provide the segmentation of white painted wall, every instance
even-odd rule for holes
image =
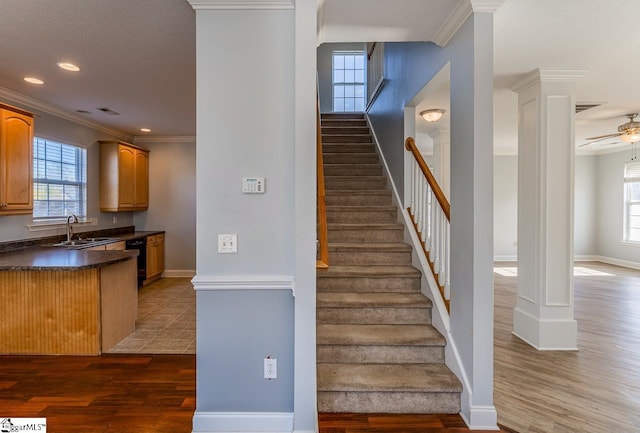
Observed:
[[[195,142],[168,141],[156,142],[158,141],[147,142],[143,139],[137,139],[136,143],[150,150],[149,169],[149,207],[147,211],[133,213],[133,222],[137,230],[165,230],[165,276],[194,276],[196,266],[196,147]]]
[[[517,207],[518,179],[517,175],[518,161],[517,156],[494,156],[494,258],[497,260],[515,260],[517,253]]]
[[[133,217],[131,212],[119,213],[104,213],[99,211],[99,149],[98,140],[113,140],[118,138],[52,115],[32,108],[26,105],[7,100],[1,100],[6,103],[38,114],[34,121],[35,127],[34,132],[37,136],[87,148],[87,216],[98,219],[98,226],[76,226],[74,230],[77,233],[101,229],[121,227],[133,225]],[[31,215],[0,216],[0,242],[5,241],[60,235],[66,233],[65,228],[30,232],[26,226],[34,221]],[[117,223],[113,224],[113,216],[117,216]]]

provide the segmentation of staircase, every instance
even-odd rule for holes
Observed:
[[[317,347],[318,411],[323,412],[383,413],[459,413],[461,384],[444,364],[444,338],[431,325],[431,301],[420,293],[421,272],[411,265],[412,247],[404,242],[404,227],[398,220],[398,208],[393,205],[391,193],[367,124],[363,114],[322,114],[322,134],[329,245],[329,269],[317,271]]]

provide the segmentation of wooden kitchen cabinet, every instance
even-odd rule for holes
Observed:
[[[102,211],[117,212],[146,210],[148,206],[149,180],[149,151],[122,141],[99,141],[100,147],[100,207]]]
[[[164,234],[159,234],[155,235],[151,235],[147,237],[147,259],[146,278],[145,282],[149,282],[159,278],[164,271]]]
[[[0,104],[0,215],[25,214],[31,214],[33,207],[33,114],[4,104]]]

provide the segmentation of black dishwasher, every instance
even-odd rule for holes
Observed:
[[[137,258],[137,265],[138,287],[142,287],[143,282],[146,278],[146,245],[147,241],[145,236],[141,238],[132,239],[126,241],[126,249],[131,250],[135,249],[139,251],[139,254]]]

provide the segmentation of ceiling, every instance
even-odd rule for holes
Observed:
[[[151,128],[153,136],[195,136],[195,14],[186,0],[0,0],[0,97],[7,99],[21,98],[56,109],[66,117],[127,135],[143,135],[139,128]],[[582,69],[589,71],[576,84],[577,102],[596,102],[602,105],[576,115],[576,145],[582,144],[586,137],[615,132],[618,125],[626,121],[624,114],[640,110],[640,28],[637,24],[640,8],[639,0],[506,0],[494,15],[495,47],[494,61],[495,83],[494,124],[496,153],[514,153],[517,142],[517,95],[509,89],[521,76],[537,68]],[[461,0],[319,0],[319,37],[322,42],[425,40],[437,40]],[[64,71],[55,66],[58,61],[69,61],[81,67],[77,74]],[[21,79],[29,74],[45,81],[43,86],[30,85]],[[121,114],[117,116],[105,114],[97,109],[106,107]],[[606,148],[593,145],[580,150],[600,151]],[[75,110],[87,110],[89,114],[80,114]],[[428,97],[433,99],[438,92],[431,92]],[[430,99],[425,104],[438,103]]]

